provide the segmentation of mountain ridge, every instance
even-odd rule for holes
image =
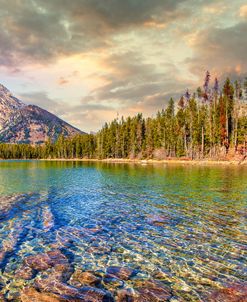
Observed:
[[[49,139],[55,142],[59,135],[62,135],[66,137],[85,133],[61,119],[52,113],[36,105],[28,105],[14,96],[4,85],[0,84],[0,142],[9,143],[43,144]]]

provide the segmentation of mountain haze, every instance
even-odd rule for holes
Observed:
[[[66,137],[78,134],[82,134],[83,132],[67,123],[51,113],[35,105],[27,105],[20,100],[13,96],[11,92],[4,86],[0,84],[0,142],[15,143],[42,144],[50,138],[53,142],[57,139],[59,135],[63,135]]]

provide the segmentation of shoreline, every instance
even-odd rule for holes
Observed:
[[[242,161],[238,160],[212,160],[208,159],[200,160],[195,160],[173,159],[166,159],[162,160],[150,159],[145,160],[135,159],[121,159],[123,158],[115,159],[96,159],[78,158],[70,159],[55,158],[51,159],[36,159],[39,161],[69,161],[92,162],[113,163],[122,163],[124,164],[129,163],[145,165],[154,164],[173,164],[194,165],[200,165],[204,166],[209,165],[226,165],[243,166],[247,165],[247,160]]]
[[[247,158],[244,160],[234,159],[230,160],[226,159],[217,160],[213,159],[194,160],[188,159],[177,159],[175,158],[159,160],[155,159],[129,159],[119,158],[99,159],[77,158],[54,158],[32,159],[4,159],[0,158],[0,161],[30,161],[28,160],[35,161],[48,161],[53,162],[51,161],[70,162],[96,162],[100,163],[125,164],[136,164],[143,165],[162,164],[181,165],[204,166],[216,165],[221,166],[247,166]]]

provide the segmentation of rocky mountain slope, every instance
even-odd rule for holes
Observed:
[[[53,114],[35,105],[27,105],[13,96],[7,88],[0,84],[0,142],[17,143],[42,144],[50,138],[54,142],[60,134],[67,136],[72,136],[76,134],[83,133],[78,129],[70,125]]]

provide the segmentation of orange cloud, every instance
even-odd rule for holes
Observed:
[[[214,3],[210,5],[206,5],[204,8],[204,11],[209,14],[215,15],[219,15],[225,12],[227,8],[227,6],[222,4],[223,3]]]
[[[145,27],[149,27],[159,29],[163,29],[167,27],[167,24],[163,23],[153,22],[155,21],[148,21],[150,22],[145,22],[144,25]]]
[[[69,80],[65,79],[64,77],[60,77],[58,83],[60,86],[65,85],[69,83]]]
[[[239,12],[239,16],[244,18],[247,17],[247,4],[242,6],[241,5]]]
[[[241,74],[242,70],[242,66],[239,64],[237,66],[236,64],[235,70],[237,74]]]

